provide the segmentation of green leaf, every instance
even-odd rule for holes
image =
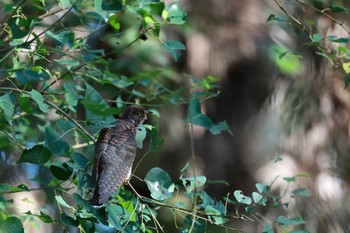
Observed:
[[[56,62],[65,66],[67,69],[68,70],[70,71],[73,67],[78,66],[80,64],[78,60],[74,60],[60,59],[52,59]]]
[[[234,196],[239,203],[247,205],[250,205],[252,201],[250,197],[249,196],[245,196],[241,190],[237,190],[235,191],[234,192]]]
[[[70,109],[75,112],[76,112],[75,108],[77,104],[80,97],[76,92],[73,82],[65,82],[64,85],[65,93],[65,97]]]
[[[29,114],[32,114],[33,112],[33,107],[30,102],[31,98],[29,97],[24,97],[23,94],[19,96],[18,101],[19,105],[23,111]]]
[[[65,214],[66,213],[61,212],[61,214],[60,219],[62,223],[68,226],[74,227],[78,227],[79,225],[79,220],[73,218]]]
[[[23,150],[21,157],[18,162],[19,163],[25,162],[28,163],[43,165],[44,164],[50,159],[52,155],[49,149],[48,149],[42,145],[37,145],[32,148]]]
[[[63,196],[57,195],[55,197],[57,203],[64,207],[72,209],[71,208],[73,207],[68,204],[67,203],[62,197]]]
[[[31,211],[28,211],[24,214],[37,217],[42,221],[45,223],[53,223],[54,221],[50,216],[46,214],[41,211],[40,210],[40,215],[31,213]]]
[[[308,177],[308,174],[306,173],[300,173],[292,177],[284,177],[282,178],[288,182],[294,182],[296,181],[298,177]]]
[[[6,94],[0,97],[0,109],[2,113],[3,113],[5,118],[10,124],[11,126],[13,118],[12,117],[14,113],[14,105],[12,100],[11,99],[9,94]]]
[[[33,22],[30,18],[22,17],[11,17],[8,21],[8,26],[11,30],[13,39],[19,39],[24,37],[27,36],[30,31],[34,25],[34,20]]]
[[[93,209],[92,205],[91,205],[90,201],[86,200],[83,199],[78,193],[74,193],[73,195],[73,199],[76,203],[77,205],[82,207],[83,209],[88,210],[89,210],[89,211]]]
[[[207,207],[206,205],[205,212],[206,214],[210,215],[209,218],[214,220],[213,222],[216,224],[221,225],[225,223],[225,222],[224,218],[219,216],[214,216],[217,215],[222,215],[222,213],[216,209],[209,205]]]
[[[322,41],[324,38],[320,35],[316,33],[312,35],[312,37],[314,41],[314,42],[318,43]]]
[[[330,6],[331,11],[338,13],[341,12],[348,11],[348,8],[345,7],[340,5],[332,4]]]
[[[97,13],[98,13],[104,18],[105,22],[107,22],[110,15],[111,15],[117,12],[121,12],[123,10],[123,6],[120,0],[111,1],[103,0],[95,0],[94,2],[94,6]]]
[[[79,153],[75,152],[71,156],[73,160],[79,167],[84,168],[88,165],[89,161],[90,160],[83,155]]]
[[[146,129],[144,125],[140,125],[138,128],[136,133],[136,137],[137,147],[141,149],[143,148],[143,142],[146,137],[147,131],[146,133]]]
[[[45,71],[42,69],[41,69],[38,71],[37,71],[30,69],[20,69],[15,72],[17,80],[18,80],[20,84],[26,84],[32,82],[40,82],[45,81],[50,79],[50,75]]]
[[[109,115],[101,115],[100,111],[102,110],[100,109],[108,109],[109,107],[102,97],[101,96],[93,87],[86,83],[86,88],[84,102],[83,102],[86,109],[86,119],[93,124],[89,126],[89,130],[93,131],[93,133],[95,133],[105,127],[109,127],[113,125],[115,125],[116,121],[113,116]],[[94,105],[99,106],[98,110],[90,107]]]
[[[290,218],[286,218],[285,216],[279,216],[277,220],[277,224],[278,223],[287,227],[289,226],[296,225],[304,224],[305,222],[301,216],[294,217]]]
[[[289,231],[289,233],[310,233],[310,231],[306,230],[291,230],[293,231]]]
[[[159,128],[157,120],[153,120],[152,123],[152,130],[150,132],[150,143],[148,151],[151,152],[158,152],[160,149],[164,142],[164,140],[163,139],[159,137]]]
[[[184,178],[181,179],[182,183],[185,188],[187,193],[191,193],[194,190],[205,185],[206,181],[207,180],[205,176],[198,176],[194,177]]]
[[[72,7],[72,2],[75,2],[71,0],[59,0],[60,5],[62,9],[64,9]]]
[[[19,218],[15,217],[7,217],[4,222],[3,229],[5,232],[6,233],[24,233],[24,228],[22,223]]]
[[[45,129],[45,145],[53,154],[57,155],[61,155],[65,156],[68,152],[70,148],[69,144],[61,138],[61,136],[56,133],[51,127],[47,126]]]
[[[264,194],[265,194],[270,191],[270,187],[271,186],[260,183],[256,183],[255,187],[256,185],[256,187],[259,192],[259,193]]]
[[[120,23],[117,16],[115,15],[111,15],[108,19],[108,23],[112,26],[115,31],[119,31],[120,29]]]
[[[311,193],[308,189],[304,188],[299,188],[301,189],[296,189],[292,191],[292,193],[294,196],[307,197],[311,196]]]
[[[295,55],[284,47],[279,45],[272,45],[269,50],[269,55],[271,59],[275,62],[277,66],[281,71],[282,72],[287,75],[293,75],[297,74],[302,70],[301,67],[302,66],[300,56]]]
[[[69,179],[69,178],[72,174],[72,169],[65,163],[61,164],[63,163],[56,162],[55,164],[50,166],[50,170],[54,177],[58,179],[59,180],[64,180],[64,181]]]
[[[260,194],[256,192],[253,192],[252,195],[254,202],[255,203],[260,204],[258,205],[266,206],[267,202],[267,197]]]
[[[177,4],[179,3],[174,2],[165,7],[165,8],[162,13],[162,18],[168,22],[168,23],[180,25],[185,23],[187,19],[187,15],[185,11]]]
[[[147,174],[145,178],[145,181],[151,193],[151,197],[155,199],[160,201],[165,200],[171,197],[173,195],[168,190],[169,187],[172,183],[170,176],[163,170],[161,168],[155,167],[150,170]]]
[[[177,41],[165,41],[163,44],[163,45],[165,48],[173,58],[176,62],[177,61],[181,54],[179,51],[180,50],[186,50],[186,47],[181,42]]]
[[[182,179],[184,175],[185,175],[187,171],[190,166],[188,162],[187,162],[185,166],[181,169],[180,174],[180,179]]]
[[[108,214],[108,222],[112,224],[118,231],[122,231],[122,220],[123,218],[125,222],[126,220],[127,222],[128,218],[124,219],[124,215],[128,212],[121,206],[113,204],[109,204],[107,205],[106,206],[106,210]]]
[[[188,117],[186,118],[186,122],[190,122],[196,125],[198,125],[206,128],[209,129],[212,127],[212,120],[208,117],[206,115],[202,114],[199,100],[197,98],[193,97],[190,102],[190,104],[188,112]]]
[[[274,14],[270,14],[268,18],[267,19],[268,22],[271,21],[283,22],[287,22],[288,21],[285,17],[281,17],[277,16]]]
[[[31,99],[35,101],[41,111],[45,113],[48,113],[50,110],[47,104],[45,103],[44,102],[44,97],[37,91],[33,89],[27,94],[24,94],[21,96],[26,97],[31,97]]]
[[[107,76],[104,76],[103,80],[101,80],[101,83],[105,84],[105,83],[114,85],[115,87],[120,88],[125,88],[135,83],[132,80],[131,82],[131,78],[129,79],[125,76],[124,75],[117,77],[109,75],[105,75]]]
[[[212,125],[209,129],[210,132],[214,135],[220,134],[222,131],[226,131],[227,132],[232,136],[233,134],[228,125],[226,121],[222,121],[217,124],[212,124]]]
[[[1,185],[0,183],[0,193],[13,192],[30,191],[29,189],[26,185],[22,184],[21,184],[17,186],[13,186],[6,183],[2,183]]]
[[[48,31],[45,33],[47,37],[53,40],[57,45],[62,46],[66,46],[71,49],[74,46],[75,36],[74,32],[70,31],[63,31],[57,34],[55,34],[49,31]]]
[[[274,163],[276,163],[283,160],[281,156],[280,156],[277,152],[274,159]]]
[[[344,86],[345,88],[349,86],[350,82],[350,73],[349,73],[345,75],[344,80]]]
[[[342,37],[338,38],[335,36],[329,36],[326,38],[330,41],[337,43],[348,43],[350,40],[350,38],[346,38]]]
[[[273,227],[272,229],[271,226],[268,224],[266,224],[265,223],[264,228],[262,233],[274,233]]]

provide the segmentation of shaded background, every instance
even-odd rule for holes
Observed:
[[[196,159],[195,164],[198,175],[204,175],[210,180],[226,180],[230,185],[215,184],[205,187],[209,194],[219,199],[236,190],[241,190],[245,193],[254,191],[256,182],[270,184],[276,176],[289,177],[305,171],[310,176],[299,180],[298,187],[306,187],[313,193],[309,198],[290,200],[292,204],[289,208],[292,216],[300,214],[306,221],[306,228],[311,232],[350,232],[350,210],[349,189],[350,167],[350,139],[350,96],[342,80],[342,73],[336,69],[326,60],[316,55],[313,47],[306,45],[308,38],[300,29],[287,22],[267,22],[266,20],[271,13],[279,15],[281,11],[273,1],[248,0],[244,1],[220,0],[193,0],[182,2],[188,13],[188,23],[176,31],[172,28],[165,31],[165,37],[181,40],[187,47],[179,62],[173,64],[178,74],[186,73],[194,77],[201,78],[207,75],[214,75],[220,77],[220,96],[205,102],[201,109],[216,122],[226,120],[234,134],[233,137],[225,133],[215,136],[199,127],[194,128],[195,147]],[[135,173],[142,178],[150,168],[158,166],[167,171],[172,177],[177,178],[182,168],[188,161],[192,166],[189,130],[183,120],[186,116],[186,106],[169,106],[160,108],[160,134],[166,141],[160,153],[149,155]],[[161,48],[152,54],[146,52],[154,48],[150,39],[136,44],[132,50],[111,58],[116,59],[115,69],[119,69],[120,73],[131,74],[148,67],[169,65],[169,59],[165,58]],[[288,10],[302,18],[309,18],[316,22],[321,31],[327,35],[335,34],[341,36],[344,32],[330,20],[289,1],[281,1]],[[280,45],[302,56],[294,72],[283,72],[276,65],[270,54],[276,44]],[[0,180],[17,185],[33,175],[25,171],[35,171],[32,167],[20,170],[15,165],[2,163]],[[262,226],[258,221],[236,220],[228,225],[249,232],[262,232]],[[33,209],[39,208],[45,200],[43,191],[23,194],[39,201],[28,205]],[[96,48],[113,49],[96,35],[90,42]],[[189,84],[184,75],[179,75],[174,82],[174,87],[185,87]],[[280,178],[274,185],[274,191],[281,195],[287,183]],[[261,214],[273,221],[281,212],[272,210]],[[148,194],[145,185],[134,180],[136,189],[143,193]],[[337,18],[343,21],[345,26],[349,26],[348,15],[336,14]],[[272,163],[277,152],[284,159],[277,164]],[[174,224],[170,222],[166,232],[171,232]],[[51,225],[45,224],[45,232],[49,232]],[[112,94],[107,91],[103,94],[107,99]],[[167,225],[165,216],[162,222]],[[131,68],[130,64],[139,64]]]

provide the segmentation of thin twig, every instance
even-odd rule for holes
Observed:
[[[81,131],[85,134],[94,142],[95,142],[95,138],[84,128],[76,121],[70,116],[60,108],[50,101],[44,98],[44,101],[49,105],[54,108],[58,111],[64,116],[74,123]]]
[[[297,0],[295,1],[302,5],[308,7],[321,14],[325,16],[337,24],[341,27],[349,34],[350,34],[350,31],[346,28],[345,28],[343,24],[345,23],[341,22],[330,15],[321,10],[318,9],[310,5],[299,0]]]

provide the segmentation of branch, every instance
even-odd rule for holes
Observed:
[[[44,101],[49,105],[54,108],[58,111],[64,116],[74,123],[81,131],[85,134],[94,142],[95,142],[95,138],[84,128],[76,121],[70,116],[60,108],[50,101],[44,98]]]

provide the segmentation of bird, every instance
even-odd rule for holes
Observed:
[[[114,127],[102,129],[95,145],[94,165],[92,171],[92,185],[94,189],[93,197],[90,201],[93,206],[98,207],[104,205],[110,198],[115,191],[124,183],[129,180],[131,173],[132,165],[136,156],[137,145],[136,140],[136,134],[138,126],[142,124],[147,118],[147,113],[143,107],[139,105],[130,105],[125,109]]]

